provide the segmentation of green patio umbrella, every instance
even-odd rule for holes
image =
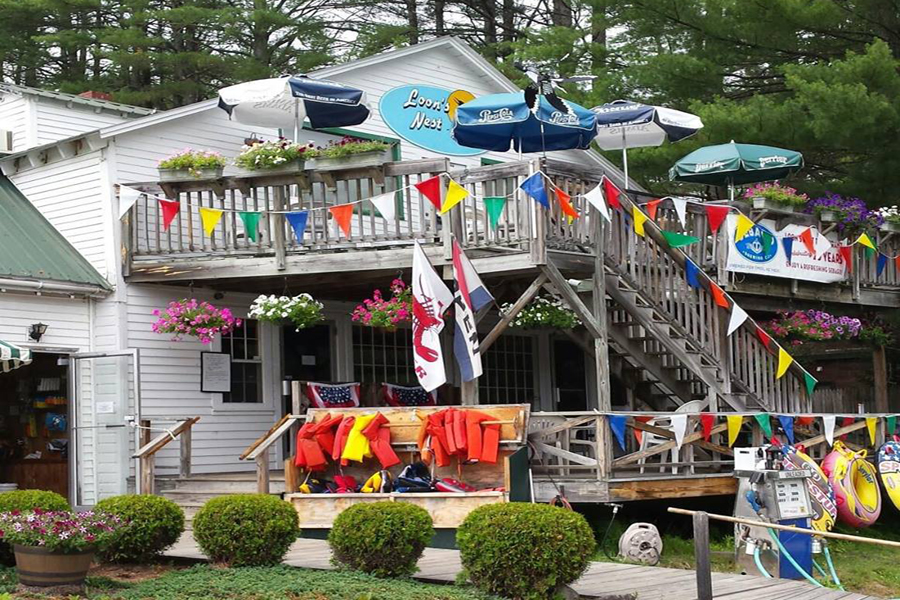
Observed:
[[[723,186],[729,186],[733,200],[733,187],[739,185],[781,179],[800,170],[804,164],[802,153],[770,146],[732,143],[703,147],[688,154],[675,163],[669,170],[669,179],[673,180]]]

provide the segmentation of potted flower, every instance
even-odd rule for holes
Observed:
[[[207,150],[194,150],[186,148],[180,152],[159,161],[158,166],[159,177],[161,182],[178,182],[208,179],[217,179],[221,177],[227,160],[220,153]]]
[[[162,334],[173,334],[172,341],[179,341],[187,335],[199,338],[200,342],[204,344],[211,344],[217,335],[230,333],[242,324],[241,320],[234,317],[229,309],[219,309],[206,302],[199,302],[195,299],[183,299],[179,301],[172,301],[165,310],[156,309],[151,313],[159,319],[151,326],[154,332]]]
[[[900,232],[900,207],[893,205],[894,206],[880,208],[875,211],[883,220],[882,224],[880,228],[884,231],[895,232]]]
[[[864,232],[871,231],[880,227],[883,222],[883,217],[875,212],[869,210],[864,202],[858,198],[846,198],[834,193],[828,192],[823,196],[809,201],[806,206],[805,213],[814,214],[823,222],[835,223],[835,227],[841,237],[854,239]]]
[[[315,325],[324,320],[322,314],[323,304],[313,299],[311,295],[304,293],[291,297],[287,296],[261,295],[252,303],[248,315],[261,321],[276,323],[290,322],[298,331]]]
[[[575,313],[565,303],[558,299],[538,296],[522,310],[518,313],[510,324],[511,327],[530,329],[547,327],[558,329],[572,329],[581,324]],[[501,312],[505,313],[509,311],[512,305],[508,303],[501,306]]]
[[[751,186],[744,193],[744,198],[751,200],[754,209],[764,209],[785,212],[792,212],[803,209],[809,198],[792,187],[783,186],[776,182],[774,183],[762,183]]]
[[[774,338],[784,344],[796,347],[815,342],[817,349],[810,352],[821,352],[825,342],[829,346],[845,348],[848,344],[859,340],[863,327],[862,321],[857,318],[845,316],[836,316],[824,311],[813,310],[780,312],[778,317],[766,323],[763,327]]]
[[[24,586],[42,588],[69,588],[76,593],[81,591],[95,552],[111,542],[115,533],[125,525],[120,517],[92,511],[76,513],[67,511],[55,512],[36,509],[32,512],[14,511],[0,514],[0,539],[13,546],[19,581]]]
[[[346,135],[340,140],[330,142],[326,147],[317,149],[315,165],[315,171],[329,171],[353,168],[378,167],[389,161],[390,157],[389,153],[390,145],[380,141],[358,139]]]
[[[374,290],[372,297],[364,300],[362,304],[358,305],[351,314],[351,320],[362,325],[392,330],[403,324],[412,321],[412,290],[399,278],[392,281],[390,288],[392,293],[390,299],[385,299],[379,289]]]
[[[282,137],[277,140],[269,141],[258,141],[242,146],[241,153],[234,159],[234,164],[242,170],[244,175],[295,173],[304,170],[305,160],[316,157],[317,151],[312,143],[304,145],[295,143]]]

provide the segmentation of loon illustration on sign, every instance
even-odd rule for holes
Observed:
[[[735,243],[736,250],[746,259],[756,263],[764,263],[772,260],[775,256],[778,250],[776,237],[765,227],[756,223],[741,240]]]
[[[380,98],[379,109],[382,120],[401,138],[421,148],[445,155],[468,156],[483,154],[485,150],[463,147],[452,138],[453,116],[458,105],[474,97],[471,93],[461,90],[454,91],[427,85],[406,85],[391,89]]]

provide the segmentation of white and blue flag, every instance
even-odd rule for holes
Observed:
[[[454,352],[463,381],[470,381],[482,375],[482,367],[475,313],[493,301],[494,299],[482,282],[471,262],[454,239],[453,244],[453,272],[456,288],[454,295],[454,319],[455,323]]]

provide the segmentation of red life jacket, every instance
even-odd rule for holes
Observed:
[[[347,416],[339,423],[335,436],[334,445],[332,451],[332,459],[339,462],[351,430],[355,422],[355,417]],[[342,466],[346,466],[350,463],[347,461],[341,461]]]
[[[482,425],[482,422],[496,420],[496,418],[484,413],[468,409],[466,413],[466,421],[468,440],[468,460],[475,462],[479,461],[493,464],[497,462],[498,457],[501,425],[497,424]]]
[[[297,450],[294,463],[296,467],[304,467],[311,471],[324,470],[327,465],[327,460],[319,444],[314,438],[316,427],[315,423],[310,422],[303,425],[298,432],[296,442]]]
[[[447,442],[447,436],[444,424],[444,420],[447,409],[428,415],[427,420],[426,430],[431,440],[431,449],[433,453],[436,464],[442,467],[450,464]]]
[[[317,423],[314,434],[316,440],[324,452],[329,455],[332,453],[335,440],[335,436],[334,429],[342,422],[343,418],[340,414],[332,416],[328,415],[322,420]]]
[[[392,448],[390,440],[391,436],[389,428],[382,426],[390,421],[383,414],[378,413],[372,421],[362,430],[362,434],[369,440],[371,451],[379,461],[384,470],[401,463],[401,461]]]

